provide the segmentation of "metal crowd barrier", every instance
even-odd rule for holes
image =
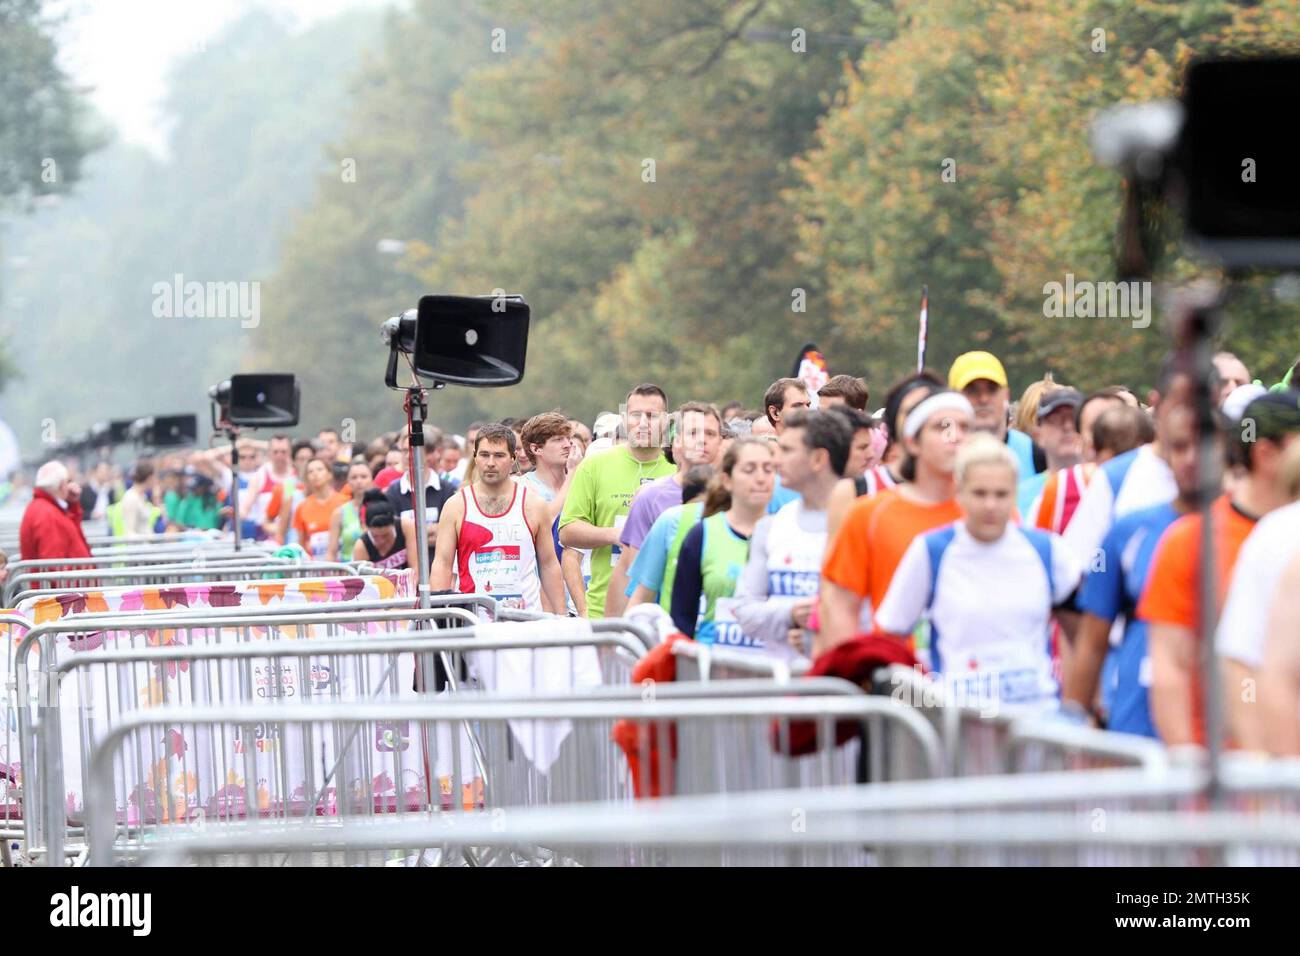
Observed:
[[[186,563],[223,560],[232,563],[242,558],[252,561],[273,556],[271,552],[259,547],[246,548],[236,551],[228,547],[218,547],[216,543],[210,546],[192,547],[143,548],[136,551],[71,559],[67,558],[27,559],[11,561],[8,566],[13,575],[29,570],[56,570],[65,568],[70,564],[94,568],[136,564],[144,565]]]
[[[16,652],[24,635],[39,626],[34,646],[42,635],[64,635],[72,639],[103,634],[131,617],[122,614],[76,615],[55,623],[36,626],[25,616],[9,613],[0,615],[0,624],[8,633],[0,659],[0,702],[3,706],[3,730],[0,734],[0,836],[10,839],[23,837],[20,768],[20,725],[32,715],[20,713],[19,702],[40,700],[39,682],[34,676],[23,684],[19,683],[15,666]],[[136,623],[155,627],[164,622],[177,622],[196,617],[216,617],[231,625],[239,615],[247,616],[251,609],[243,607],[191,609],[178,605],[173,608],[139,612],[143,617]],[[381,601],[353,602],[346,608],[350,611],[398,610],[412,607],[413,598],[396,598]],[[256,609],[258,614],[282,620],[284,615],[301,615],[308,610],[300,605],[284,605]],[[316,614],[336,613],[345,609],[341,602],[311,605],[310,612]],[[185,624],[169,623],[173,627],[186,628]],[[18,689],[28,687],[25,693]]]
[[[1168,753],[1160,742],[1137,736],[1071,725],[1042,714],[1030,715],[992,705],[982,707],[945,700],[941,683],[915,669],[895,665],[877,672],[874,679],[875,692],[913,708],[932,724],[943,742],[946,775],[964,777],[992,774],[1040,772],[1054,770],[1089,770],[1113,767],[1144,767],[1155,770],[1168,766]]]
[[[228,536],[224,538],[199,537],[166,539],[162,536],[141,537],[128,542],[124,539],[104,538],[101,543],[94,543],[102,539],[89,538],[91,558],[33,559],[20,557],[20,541],[16,534],[11,538],[0,538],[0,547],[11,557],[11,562],[40,560],[66,565],[77,564],[96,559],[116,559],[125,560],[154,555],[179,555],[199,553],[215,550],[229,550],[233,553],[270,554],[265,542],[242,542],[240,553],[233,551],[233,538]]]
[[[211,645],[257,641],[272,628],[282,639],[353,636],[361,629],[383,632],[404,630],[422,619],[434,622],[447,616],[441,609],[451,605],[495,611],[495,601],[479,595],[446,595],[434,599],[434,611],[415,611],[410,598],[371,602],[330,602],[251,609],[247,607],[157,610],[130,614],[77,615],[38,625],[14,614],[0,619],[24,634],[13,648],[6,685],[7,709],[14,717],[6,720],[5,759],[0,760],[11,768],[17,751],[23,776],[21,788],[33,793],[38,779],[40,752],[35,746],[33,704],[48,705],[53,670],[70,649],[124,649],[166,641],[170,646]],[[17,772],[6,773],[12,797],[0,806],[9,829],[20,816],[27,845],[37,847],[44,843],[39,831],[39,806],[29,803],[20,808],[14,801],[20,789]],[[40,648],[40,670],[30,667],[30,654]]]
[[[768,655],[760,651],[748,651],[678,640],[672,648],[676,663],[678,680],[715,681],[767,677],[779,683],[789,683],[793,677],[804,675],[812,665],[804,659],[788,660]]]
[[[230,608],[219,613],[183,614],[155,611],[142,614],[75,618],[31,628],[15,652],[13,685],[37,690],[38,722],[28,708],[19,707],[17,723],[26,791],[33,794],[42,786],[55,797],[31,808],[23,819],[29,854],[40,854],[50,827],[43,827],[39,806],[51,808],[47,820],[61,819],[62,794],[78,793],[90,740],[122,715],[136,708],[168,703],[235,702],[290,696],[332,698],[331,665],[318,663],[298,676],[278,663],[278,657],[302,658],[313,646],[339,646],[338,641],[367,631],[400,637],[406,629],[423,621],[443,626],[480,623],[469,609],[505,618],[513,614],[485,595],[438,595],[430,611],[391,606],[394,602],[374,602],[388,609],[367,611],[363,602],[344,602],[261,610]],[[588,680],[626,682],[649,637],[635,625],[614,620],[576,626],[587,634],[568,643],[589,645]],[[441,631],[442,636],[460,635],[463,642],[442,647],[445,683],[454,688],[463,665],[465,631]],[[380,666],[386,666],[375,637],[362,640],[369,654],[363,670],[349,676],[351,687],[365,687]],[[495,659],[483,660],[495,645],[477,635],[473,649],[480,669],[518,675],[519,660],[499,668]],[[32,648],[61,640],[55,653],[46,652],[39,675],[28,665]],[[413,665],[403,670],[398,687],[413,692]],[[58,769],[75,770],[76,782],[71,791],[64,787]],[[553,637],[537,642],[539,648],[564,647],[564,639]],[[425,686],[437,685],[436,667],[423,670]],[[574,622],[552,617],[550,625],[575,630]],[[592,638],[592,630],[618,636],[619,640]],[[427,630],[405,633],[407,639],[430,636]],[[44,738],[64,737],[63,749]],[[70,668],[81,680],[63,682]],[[237,659],[245,663],[239,673],[231,669]],[[225,661],[221,668],[207,666],[208,661]],[[511,629],[518,638],[528,628]],[[67,658],[63,646],[78,652]],[[75,819],[76,804],[66,808]],[[538,656],[561,653],[544,649]]]
[[[115,647],[119,639],[113,629],[134,623],[143,634],[162,625],[180,634],[187,645],[195,635],[215,626],[233,629],[238,640],[252,640],[254,628],[265,626],[264,619],[272,617],[281,636],[296,639],[322,633],[332,637],[356,630],[343,617],[360,613],[395,612],[386,629],[396,629],[413,619],[412,613],[414,598],[394,598],[370,601],[330,602],[308,605],[276,605],[260,608],[237,607],[192,609],[178,605],[172,608],[137,612],[134,616],[115,613],[102,615],[80,614],[52,623],[35,625],[25,616],[0,613],[0,626],[10,631],[0,660],[0,704],[4,714],[0,742],[0,835],[10,838],[23,837],[19,779],[20,751],[20,726],[33,715],[19,713],[19,700],[40,701],[41,687],[49,684],[44,672],[29,671],[25,684],[18,683],[16,653],[24,635],[36,630],[27,652],[39,647],[43,637],[50,641],[61,637],[70,643],[94,639]],[[488,614],[496,613],[494,600],[484,595],[442,595],[432,598],[436,606],[451,604],[479,609]],[[27,686],[26,698],[18,689]]]
[[[674,683],[654,686],[654,694],[657,699],[676,700],[717,700],[721,698],[808,697],[844,696],[861,698],[865,692],[857,685],[835,678],[813,678],[786,686],[780,686],[762,679],[728,681],[724,684],[710,683]],[[575,689],[572,695],[551,695],[547,700],[604,701],[644,699],[645,689],[639,686],[614,686],[606,684],[597,687]],[[505,861],[511,865],[522,863],[544,863],[554,856],[543,848],[512,848],[505,852]],[[502,789],[518,793],[521,789],[516,781],[487,776],[485,792],[489,800]],[[501,853],[485,855],[473,853],[468,848],[446,857],[453,862],[468,858],[478,865],[500,861]],[[491,699],[496,703],[513,702],[528,702],[536,699],[525,696],[505,697],[493,695]],[[443,809],[449,809],[449,796],[443,794]],[[442,815],[445,826],[454,822],[449,815]],[[591,805],[591,812],[601,813],[602,807]],[[173,832],[174,828],[162,833],[165,838]],[[501,807],[495,807],[493,813],[501,813]],[[208,822],[206,816],[200,823]]]
[[[2,603],[4,607],[13,607],[13,598],[21,590],[30,590],[28,582],[42,580],[45,575],[60,573],[72,575],[82,574],[92,581],[103,571],[145,571],[162,568],[179,570],[189,568],[224,568],[238,565],[257,567],[269,565],[290,565],[297,563],[287,558],[278,558],[264,551],[242,551],[238,552],[212,549],[199,551],[152,552],[128,558],[112,556],[98,556],[80,559],[42,559],[17,561],[9,565],[10,574],[4,585]]]
[[[142,545],[191,544],[209,541],[218,541],[233,542],[233,535],[225,532],[213,531],[191,531],[152,534],[115,536],[107,533],[99,534],[87,534],[86,539],[93,552],[99,549],[109,549]]]
[[[233,544],[233,536],[228,533],[193,531],[140,535],[114,536],[105,532],[103,521],[83,522],[82,529],[92,553],[96,554],[139,547],[182,546],[201,546],[213,543]],[[9,533],[0,533],[0,545],[13,557],[18,557],[20,548],[19,531],[21,523],[20,518]]]
[[[187,565],[160,565],[119,568],[55,571],[32,571],[17,576],[9,585],[10,600],[15,607],[28,598],[53,596],[97,589],[131,586],[162,586],[188,583],[225,582],[255,580],[268,574],[286,577],[301,577],[351,575],[355,573],[351,565],[337,562],[282,562],[273,558],[236,564],[194,563]]]
[[[233,537],[230,533],[190,531],[159,534],[116,536],[99,532],[96,526],[103,526],[98,523],[83,523],[82,528],[93,556],[125,555],[138,550],[166,550],[201,549],[211,547],[233,547]],[[20,557],[20,541],[17,525],[10,534],[0,533],[0,545],[14,558]],[[245,541],[241,543],[241,550],[252,550],[265,547],[266,542]]]
[[[93,549],[90,560],[97,567],[124,567],[189,560],[199,562],[206,560],[243,558],[250,563],[273,557],[276,549],[260,544],[245,544],[240,550],[235,550],[230,541],[213,540],[190,543],[174,543],[155,546],[135,545],[109,549]],[[76,566],[83,566],[86,559],[81,559]]]
[[[973,778],[960,782],[938,780],[819,791],[776,791],[719,797],[676,797],[644,805],[595,808],[584,804],[429,818],[379,819],[342,818],[328,826],[300,827],[235,824],[217,833],[169,831],[141,855],[148,864],[285,865],[388,865],[457,858],[469,847],[483,860],[509,853],[511,862],[545,847],[552,863],[635,865],[969,865],[992,866],[1067,865],[1176,866],[1300,864],[1300,777],[1294,762],[1235,769],[1224,765],[1225,808],[1211,809],[1204,797],[1207,778],[1201,769],[1181,768],[1157,775],[1143,770],[1103,770]],[[107,860],[108,843],[94,857]]]
[[[476,668],[484,668],[486,658],[551,655],[562,668],[567,659],[569,683],[578,679],[577,657],[585,650],[622,650],[634,663],[641,641],[610,626],[605,632],[548,636],[480,637],[470,627],[437,632],[420,631],[354,640],[324,639],[221,646],[159,647],[77,654],[60,665],[54,677],[64,692],[37,728],[38,744],[46,755],[42,798],[51,818],[65,806],[64,768],[81,760],[79,778],[84,779],[94,738],[135,707],[119,706],[102,721],[85,707],[88,692],[100,691],[121,701],[135,701],[130,691],[153,681],[152,672],[160,666],[186,669],[168,705],[183,707],[210,704],[262,703],[276,699],[307,703],[412,699],[414,672],[433,673],[435,654],[446,671],[455,673],[462,654],[474,658]],[[228,762],[224,750],[203,754],[200,748],[220,741],[210,737],[187,738],[178,738],[185,749],[194,748],[196,762],[211,771],[195,775],[182,796],[153,785],[152,818],[145,807],[137,805],[142,825],[159,825],[169,817],[173,804],[209,806],[221,783],[242,769],[239,759]],[[328,787],[337,788],[334,771],[348,758],[354,763],[370,760],[356,736],[324,734],[321,743],[320,759],[330,768],[305,812],[316,812]],[[61,709],[77,708],[80,739],[60,749]],[[375,789],[376,811],[401,812],[408,808],[397,792]],[[471,753],[472,773],[446,773],[447,780],[484,778],[482,757]],[[474,624],[474,618],[462,609],[446,608],[442,620]],[[58,832],[52,828],[49,856],[56,860],[61,857]],[[69,823],[79,825],[79,814],[72,814]]]
[[[233,536],[227,534],[216,536],[207,535],[173,538],[161,536],[150,536],[131,539],[106,537],[101,539],[87,538],[93,556],[127,556],[140,552],[156,552],[200,551],[214,549],[234,550]],[[241,541],[240,551],[268,551],[277,547],[274,542],[265,541]]]
[[[1158,741],[1061,723],[1049,719],[964,705],[944,699],[941,684],[916,670],[897,666],[884,669],[875,677],[876,691],[915,708],[931,721],[943,741],[946,772],[953,776],[1130,766],[1161,767],[1167,763],[1167,751]],[[808,661],[789,661],[756,652],[679,641],[673,645],[679,679],[718,682],[761,676],[785,685],[809,669]]]
[[[299,794],[317,789],[316,767],[284,757],[289,739],[314,741],[326,733],[382,742],[388,753],[382,761],[377,747],[371,760],[344,781],[343,794],[366,789],[377,776],[406,793],[432,794],[436,767],[450,765],[458,783],[454,727],[472,724],[482,742],[486,771],[480,791],[476,780],[469,801],[440,802],[444,811],[498,810],[590,800],[603,807],[631,802],[633,784],[626,759],[610,740],[614,722],[629,719],[642,731],[641,785],[649,784],[649,728],[676,725],[677,749],[660,762],[659,786],[680,785],[678,791],[729,793],[768,788],[799,778],[797,764],[811,768],[809,786],[830,787],[855,783],[856,767],[846,772],[832,752],[837,722],[862,723],[872,758],[869,779],[888,779],[892,761],[906,772],[936,773],[940,766],[938,741],[931,727],[911,710],[879,697],[843,695],[664,700],[502,700],[465,695],[448,700],[246,707],[161,708],[127,716],[103,736],[91,757],[86,818],[91,863],[103,864],[139,853],[141,836],[131,817],[131,793],[145,768],[166,764],[170,780],[188,781],[202,769],[193,754],[167,750],[175,732],[197,740],[200,733],[222,742],[245,761],[244,779],[258,779],[257,810],[239,807],[218,816],[276,829],[291,825],[314,829],[354,815],[351,801],[337,797],[331,814],[303,813]],[[818,744],[808,757],[787,756],[781,749],[797,719],[813,721]],[[739,774],[718,748],[746,757]],[[254,759],[249,741],[270,742]],[[439,815],[428,798],[417,812]],[[204,813],[204,826],[212,829],[214,813]],[[176,813],[184,831],[190,815]],[[149,840],[166,839],[160,827]]]

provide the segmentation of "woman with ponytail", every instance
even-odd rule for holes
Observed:
[[[367,562],[381,569],[404,569],[408,567],[405,536],[390,504],[381,490],[374,488],[365,491],[363,501],[363,511],[365,530],[354,544],[350,557],[353,561]]]
[[[772,443],[756,438],[739,438],[731,444],[723,458],[719,472],[711,480],[705,499],[701,521],[687,533],[679,551],[671,598],[671,613],[677,630],[702,642],[741,647],[762,646],[744,636],[735,620],[732,605],[736,584],[748,558],[749,539],[771,500],[776,474],[776,460]]]

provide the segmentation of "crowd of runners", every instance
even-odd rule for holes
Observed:
[[[57,460],[40,468],[23,533],[23,556],[69,557],[66,526],[95,516],[120,535],[239,526],[242,535],[312,559],[414,567],[413,546],[428,548],[433,590],[489,593],[510,606],[590,617],[637,615],[697,641],[790,659],[818,657],[864,633],[899,641],[949,697],[1162,739],[1168,746],[1205,744],[1205,701],[1198,639],[1201,533],[1198,436],[1191,378],[1170,360],[1145,395],[1113,382],[1086,390],[1043,378],[1015,396],[996,356],[977,350],[959,356],[945,375],[926,370],[899,379],[877,400],[862,379],[838,374],[813,393],[801,379],[780,378],[751,403],[672,402],[660,386],[640,383],[590,426],[558,411],[468,426],[463,436],[424,426],[426,528],[415,527],[409,434],[399,430],[366,442],[344,442],[337,431],[236,441],[237,469],[229,447],[138,460],[124,476],[104,461],[84,476]],[[1300,408],[1289,378],[1268,390],[1229,352],[1215,356],[1216,445],[1224,476],[1221,494],[1210,504],[1219,621],[1216,639],[1229,747],[1278,754],[1300,754]],[[238,477],[238,515],[226,494]]]

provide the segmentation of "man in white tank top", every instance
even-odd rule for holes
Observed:
[[[563,584],[551,534],[546,503],[530,493],[527,487],[511,480],[516,444],[515,434],[509,427],[493,424],[480,429],[474,440],[474,480],[446,503],[439,518],[434,564],[430,576],[431,589],[487,594],[507,607],[564,614],[565,605]]]

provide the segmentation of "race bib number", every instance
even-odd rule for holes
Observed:
[[[1030,704],[1041,702],[1054,696],[1053,687],[1050,681],[1045,682],[1043,673],[1036,668],[1019,668],[1011,670],[992,669],[960,674],[950,678],[947,689],[954,702],[976,706],[993,701],[1007,705]]]
[[[482,590],[506,606],[523,609],[522,589],[519,582],[519,570],[521,562],[521,548],[516,545],[504,545],[476,551],[471,558],[471,576]]]
[[[325,559],[328,553],[330,535],[328,531],[320,531],[311,535],[308,542],[308,549],[312,557],[317,560],[321,560]]]
[[[782,570],[768,572],[768,586],[769,594],[773,596],[804,597],[812,597],[818,595],[820,580],[819,572]]]
[[[715,601],[713,621],[703,621],[697,625],[697,638],[702,632],[712,637],[711,643],[723,647],[754,649],[762,649],[764,645],[761,639],[752,638],[743,631],[735,616],[735,607],[737,602],[735,598],[720,598]],[[704,609],[703,605],[700,611],[703,615]],[[702,597],[702,604],[706,601]]]
[[[957,670],[949,675],[950,692],[967,702],[995,701],[1010,705],[1037,703],[1055,697],[1057,686],[1051,677],[1051,663],[1049,659],[1037,660],[1023,646],[998,646],[994,645],[965,660],[966,669]]]

